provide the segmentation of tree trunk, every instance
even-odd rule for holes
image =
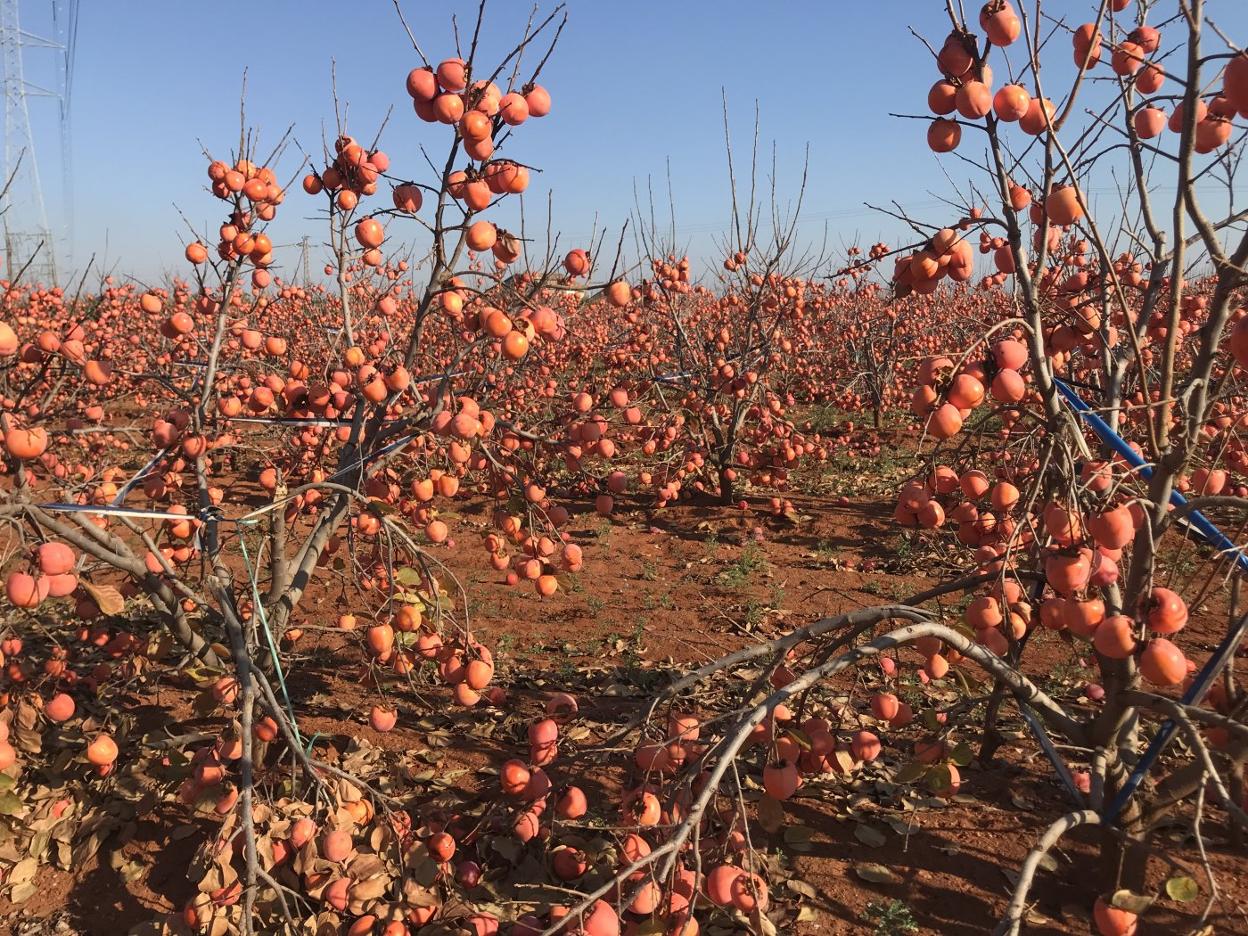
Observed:
[[[1148,835],[1142,824],[1142,812],[1137,800],[1134,796],[1124,808],[1117,821],[1121,833],[1116,834],[1107,826],[1103,831],[1102,854],[1107,860],[1103,866],[1114,871],[1109,890],[1128,889],[1137,894],[1146,893],[1146,875],[1149,858]]]
[[[734,482],[730,473],[732,467],[722,461],[719,466],[718,473],[720,493],[720,502],[722,506],[728,506],[732,505],[735,499],[734,494]]]
[[[1240,762],[1235,762],[1231,769],[1230,793],[1235,802],[1242,803],[1246,802],[1245,793],[1244,763]],[[1233,849],[1242,849],[1244,845],[1244,833],[1239,823],[1234,821],[1232,817],[1228,816],[1227,821],[1229,838]]]
[[[1104,879],[1098,883],[1105,893],[1127,888],[1137,894],[1145,893],[1146,883],[1145,877],[1149,860],[1148,833],[1145,827],[1145,816],[1138,794],[1129,800],[1111,824],[1102,824],[1100,849],[1101,857],[1100,868]],[[1115,759],[1106,765],[1101,812],[1114,801],[1129,778],[1130,770],[1120,759]]]

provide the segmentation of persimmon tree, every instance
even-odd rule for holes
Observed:
[[[1207,784],[1233,826],[1246,817],[1223,780],[1239,773],[1244,755],[1232,722],[1210,742],[1193,725],[1236,712],[1233,656],[1242,637],[1235,558],[1184,519],[1206,509],[1234,531],[1237,500],[1224,501],[1241,397],[1234,354],[1248,245],[1233,194],[1237,117],[1244,117],[1244,58],[1217,33],[1205,4],[1179,4],[1166,30],[1178,33],[1177,62],[1161,63],[1162,32],[1147,23],[1161,11],[1118,2],[1100,5],[1092,21],[1070,31],[1075,69],[1065,82],[1043,47],[1044,10],[1038,5],[987,4],[977,25],[957,22],[935,56],[943,77],[928,97],[939,115],[928,138],[939,152],[966,127],[963,149],[983,138],[987,209],[980,218],[999,276],[1006,276],[1015,311],[955,358],[929,360],[922,375],[930,410],[926,429],[939,440],[992,431],[992,421],[964,422],[985,396],[983,380],[966,363],[976,357],[992,380],[992,396],[1008,405],[1008,441],[988,459],[964,459],[903,494],[903,503],[960,496],[959,538],[976,548],[981,570],[1000,573],[1000,582],[968,606],[966,619],[985,645],[1022,668],[1033,625],[1091,645],[1104,697],[1096,710],[1078,713],[1079,735],[1067,739],[1096,752],[1086,806],[1057,822],[1038,848],[1047,850],[1068,827],[1091,823],[1105,826],[1107,903],[1097,906],[1097,926],[1111,933],[1143,905],[1122,892],[1142,891],[1153,831],[1173,811],[1195,807],[1197,824]],[[1178,633],[1218,582],[1231,579],[1226,638],[1200,667],[1187,661]],[[926,287],[922,251],[899,263],[895,279],[901,289]],[[1155,756],[1178,728],[1193,753],[1184,762],[1160,764]],[[1113,209],[1097,212],[1088,193],[1109,177],[1122,180]],[[1036,858],[1015,893],[1006,924],[1017,931]],[[1166,567],[1190,551],[1200,567],[1187,584]],[[992,54],[1003,56],[1014,83],[991,90]],[[1165,209],[1156,202],[1159,180],[1172,178],[1176,194]],[[1080,412],[1076,394],[1104,423],[1091,425]],[[1172,495],[1178,489],[1196,495],[1176,510]],[[1027,368],[1031,382],[1019,381],[1016,364]],[[1204,206],[1221,202],[1215,218]],[[1179,700],[1163,694],[1181,686]]]
[[[969,273],[949,282],[961,284],[939,299],[921,294],[892,295],[887,283],[881,283],[871,275],[880,260],[898,253],[878,243],[863,257],[860,248],[852,248],[848,265],[837,271],[825,313],[817,318],[820,340],[833,365],[831,374],[824,374],[825,383],[811,382],[849,412],[856,412],[869,406],[875,428],[880,428],[885,415],[909,408],[914,396],[909,372],[925,358],[941,350],[947,334],[971,337],[985,316],[994,316],[994,296],[968,284]],[[952,235],[963,250],[970,248],[965,236],[950,228],[942,236]],[[918,224],[913,225],[924,238],[941,232],[936,228],[922,229]],[[969,227],[970,218],[964,218],[955,228]]]
[[[870,407],[874,428],[881,428],[885,413],[896,408],[902,387],[900,379],[901,358],[905,353],[902,336],[905,332],[905,316],[896,309],[876,300],[882,285],[867,278],[874,260],[888,252],[886,245],[876,244],[870,248],[867,260],[859,260],[861,247],[850,248],[847,266],[838,271],[838,288],[847,292],[847,300],[838,306],[839,315],[835,316],[846,368],[842,375],[837,400],[844,408],[857,411],[863,403]]]
[[[562,27],[562,7],[535,22],[493,68],[477,52],[485,10],[482,3],[469,47],[439,63],[413,68],[405,83],[417,117],[451,143],[429,181],[400,179],[376,141],[364,147],[341,125],[321,167],[302,180],[306,194],[325,197],[334,292],[296,287],[274,277],[270,224],[289,195],[276,174],[286,138],[264,159],[245,128],[229,158],[208,160],[209,187],[224,209],[219,231],[185,246],[194,281],[141,292],[109,284],[83,309],[59,292],[6,290],[14,324],[0,332],[3,355],[8,597],[34,627],[56,599],[72,597],[85,641],[99,638],[132,675],[165,654],[183,655],[209,703],[231,714],[234,728],[215,741],[199,738],[177,794],[189,804],[209,802],[228,826],[202,849],[194,874],[201,892],[178,925],[249,932],[294,923],[272,844],[276,818],[285,854],[312,839],[302,829],[313,822],[321,849],[299,860],[299,900],[325,901],[328,915],[347,909],[350,877],[328,874],[377,809],[389,812],[394,803],[357,776],[316,759],[305,745],[285,681],[310,588],[338,592],[341,630],[360,629],[375,681],[409,682],[419,665],[434,666],[460,706],[478,705],[493,676],[492,656],[469,629],[468,609],[436,554],[455,542],[436,506],[472,489],[497,500],[496,529],[484,542],[494,561],[547,596],[559,587],[555,572],[576,572],[581,551],[557,532],[569,514],[546,495],[544,481],[567,440],[529,432],[537,373],[557,363],[573,281],[589,272],[573,253],[561,263],[522,264],[523,242],[486,219],[490,208],[527,188],[530,167],[498,155],[551,110],[551,98],[536,81]],[[287,747],[310,805],[276,812],[262,804],[255,773],[273,743]],[[123,711],[112,722],[84,721],[80,755],[102,779],[133,754],[129,720]],[[396,926],[426,921],[438,902],[431,890],[399,894],[397,882],[385,909]],[[408,260],[386,261],[396,227],[409,218],[420,226],[422,284],[410,283]],[[426,839],[413,836],[409,825],[389,825],[389,855],[401,868],[413,848],[426,860]],[[50,724],[73,716],[72,696],[29,696]],[[48,688],[80,674],[55,647]],[[370,717],[380,731],[394,725],[395,710],[383,704]],[[36,735],[23,714],[22,747],[37,751]],[[111,675],[106,665],[90,674],[97,691]],[[30,677],[20,659],[9,670],[19,683]],[[6,742],[5,768],[20,759]],[[20,658],[20,640],[5,651]]]
[[[823,291],[809,276],[823,264],[822,252],[799,245],[798,227],[806,186],[805,166],[789,207],[781,208],[777,195],[778,172],[773,157],[769,194],[760,190],[756,119],[746,186],[738,186],[725,100],[724,125],[732,218],[728,233],[717,246],[725,258],[709,284],[696,281],[688,256],[677,256],[674,225],[670,235],[659,230],[651,203],[648,223],[637,213],[640,248],[652,275],[637,286],[642,301],[636,324],[657,334],[657,346],[651,354],[654,408],[675,420],[690,456],[684,471],[698,477],[695,487],[714,491],[723,505],[736,504],[739,474],[748,473],[765,487],[784,487],[787,472],[804,456],[816,451],[818,440],[804,439],[785,414],[795,401],[783,378],[791,373],[813,309],[807,308]],[[674,500],[678,491],[664,475],[658,503]]]
[[[1163,64],[1157,6],[1105,1],[1075,30],[1049,17],[1042,4],[992,0],[973,23],[947,5],[952,28],[943,43],[928,46],[942,76],[928,94],[930,149],[958,153],[979,174],[962,197],[965,215],[956,226],[917,226],[921,240],[899,251],[890,277],[897,297],[931,296],[949,312],[944,350],[916,366],[912,405],[925,432],[926,465],[897,498],[897,521],[938,538],[951,525],[968,553],[964,575],[896,605],[831,618],[708,664],[673,684],[638,723],[635,797],[656,797],[660,844],[631,853],[613,884],[633,897],[685,894],[710,862],[704,893],[765,931],[766,890],[748,830],[751,813],[739,775],[758,764],[766,794],[754,817],[776,822],[778,806],[809,779],[878,757],[881,738],[865,728],[844,736],[864,714],[827,703],[828,681],[862,661],[884,658],[869,717],[895,730],[919,728],[907,765],[893,776],[945,796],[958,791],[976,739],[985,760],[997,749],[996,718],[1006,703],[1018,709],[1071,799],[1071,810],[1042,831],[1022,868],[999,931],[1020,931],[1040,863],[1065,834],[1084,825],[1103,830],[1102,895],[1089,910],[1100,933],[1130,933],[1150,903],[1147,873],[1159,826],[1184,814],[1203,857],[1201,826],[1211,812],[1233,829],[1243,825],[1244,697],[1232,665],[1246,629],[1239,600],[1239,547],[1206,525],[1202,510],[1236,537],[1243,529],[1240,363],[1247,360],[1243,309],[1248,213],[1234,203],[1234,175],[1248,100],[1248,59],[1216,30],[1205,4],[1180,2],[1163,27],[1179,44]],[[984,704],[920,712],[896,691],[900,674],[914,665],[900,651],[919,653],[922,681],[943,680],[953,667],[980,669],[996,687]],[[1068,699],[1048,694],[1029,665],[1028,649],[1054,640],[1097,670],[1085,693]],[[996,268],[981,281],[980,326],[970,341],[954,327],[956,301],[941,300],[944,279],[972,279],[971,228]],[[1184,639],[1190,615],[1206,615],[1223,608],[1222,638],[1199,664]],[[737,692],[708,705],[707,683],[739,667],[748,674]],[[1070,37],[1076,69],[1067,77],[1052,60],[1061,35]],[[1097,212],[1089,193],[1117,179],[1113,208]],[[924,603],[965,594],[959,615]],[[1156,185],[1173,178],[1173,200],[1159,209]],[[1011,81],[994,88],[994,67]],[[1218,889],[1205,859],[1209,893]]]
[[[530,20],[518,41],[486,66],[484,12],[436,66],[409,31],[417,60],[403,88],[417,119],[447,155],[401,168],[342,118],[292,196],[277,174],[290,159],[286,136],[266,152],[248,130],[207,171],[222,223],[185,246],[190,277],[146,289],[104,278],[91,294],[5,282],[0,330],[5,595],[16,611],[0,645],[7,680],[0,723],[0,771],[13,780],[18,821],[61,829],[64,780],[134,790],[122,768],[140,764],[149,789],[218,817],[189,870],[199,894],[153,931],[497,933],[501,908],[475,891],[497,856],[538,857],[568,899],[512,913],[514,934],[657,932],[693,936],[708,919],[767,934],[792,923],[768,898],[773,861],[756,844],[757,828],[779,831],[793,795],[855,775],[886,778],[900,801],[954,796],[999,749],[1001,713],[1016,709],[1072,804],[1036,836],[1000,926],[1018,933],[1045,855],[1076,827],[1103,831],[1102,896],[1089,910],[1102,933],[1130,933],[1146,907],[1157,830],[1176,817],[1188,822],[1213,895],[1201,824],[1244,824],[1245,697],[1232,662],[1244,635],[1238,570],[1248,494],[1241,367],[1248,366],[1245,211],[1235,204],[1235,173],[1248,111],[1248,58],[1221,35],[1204,2],[1177,0],[1170,11],[1107,0],[1077,29],[1052,18],[1041,1],[991,0],[971,23],[949,3],[950,33],[929,48],[940,76],[928,93],[927,144],[961,157],[970,177],[953,221],[898,215],[915,237],[894,250],[880,244],[823,277],[823,256],[800,247],[797,210],[761,209],[753,159],[749,194],[740,200],[729,148],[733,223],[714,273],[700,282],[683,252],[638,220],[639,266],[599,235],[572,249],[497,222],[537,172],[516,151],[553,107],[538,79],[562,29],[562,8]],[[314,610],[332,601],[336,628],[356,640],[361,676],[382,697],[367,719],[381,733],[399,724],[405,689],[433,687],[465,709],[506,703],[465,595],[441,560],[460,544],[450,505],[480,496],[494,508],[480,546],[507,581],[550,597],[583,560],[563,531],[576,498],[607,516],[634,484],[664,505],[705,490],[732,504],[749,485],[784,492],[793,471],[833,445],[798,419],[802,407],[827,401],[912,412],[920,449],[893,516],[959,567],[942,582],[894,603],[822,619],[683,673],[607,739],[579,752],[569,740],[578,700],[555,692],[525,728],[526,756],[499,758],[497,783],[462,808],[398,796],[395,776],[363,777],[364,750],[332,763],[305,734],[290,678]],[[171,737],[142,736],[122,693],[160,664],[179,668],[226,729]],[[279,278],[269,229],[292,197],[324,208],[328,288]],[[1095,668],[1080,694],[1050,687],[1039,647]],[[619,801],[593,802],[585,790],[623,749]],[[72,646],[50,627],[62,613],[77,622]],[[1221,635],[1205,658],[1192,630]],[[1107,211],[1090,193],[1118,184]],[[951,706],[928,691],[962,689]]]

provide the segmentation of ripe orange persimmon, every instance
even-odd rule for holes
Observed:
[[[939,118],[931,123],[926,134],[929,147],[936,153],[945,153],[953,151],[959,145],[961,138],[961,127],[955,121]]]
[[[110,735],[102,733],[97,735],[87,746],[86,755],[89,762],[98,767],[105,767],[114,763],[119,753],[117,745]]]

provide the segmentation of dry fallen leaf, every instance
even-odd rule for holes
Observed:
[[[786,883],[787,888],[795,893],[810,899],[816,899],[817,893],[813,887],[804,881],[793,879],[789,879]]]
[[[898,884],[901,879],[892,871],[883,865],[874,863],[860,863],[854,866],[855,874],[863,880],[871,883],[882,884]]]
[[[871,847],[881,847],[886,844],[886,836],[879,830],[867,824],[859,824],[855,826],[854,833],[855,838],[862,843]]]

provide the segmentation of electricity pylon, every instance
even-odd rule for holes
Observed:
[[[0,170],[0,226],[3,232],[4,269],[0,275],[11,280],[24,269],[23,282],[53,284],[58,282],[58,243],[46,211],[34,135],[31,128],[28,100],[33,97],[51,98],[58,101],[66,244],[72,243],[71,198],[69,187],[69,103],[78,0],[51,0],[52,20],[57,39],[41,37],[21,29],[19,0],[0,0],[0,55],[2,59],[5,120],[3,166]],[[24,70],[24,50],[31,48],[49,49],[56,53],[55,88],[48,88],[26,80]]]

